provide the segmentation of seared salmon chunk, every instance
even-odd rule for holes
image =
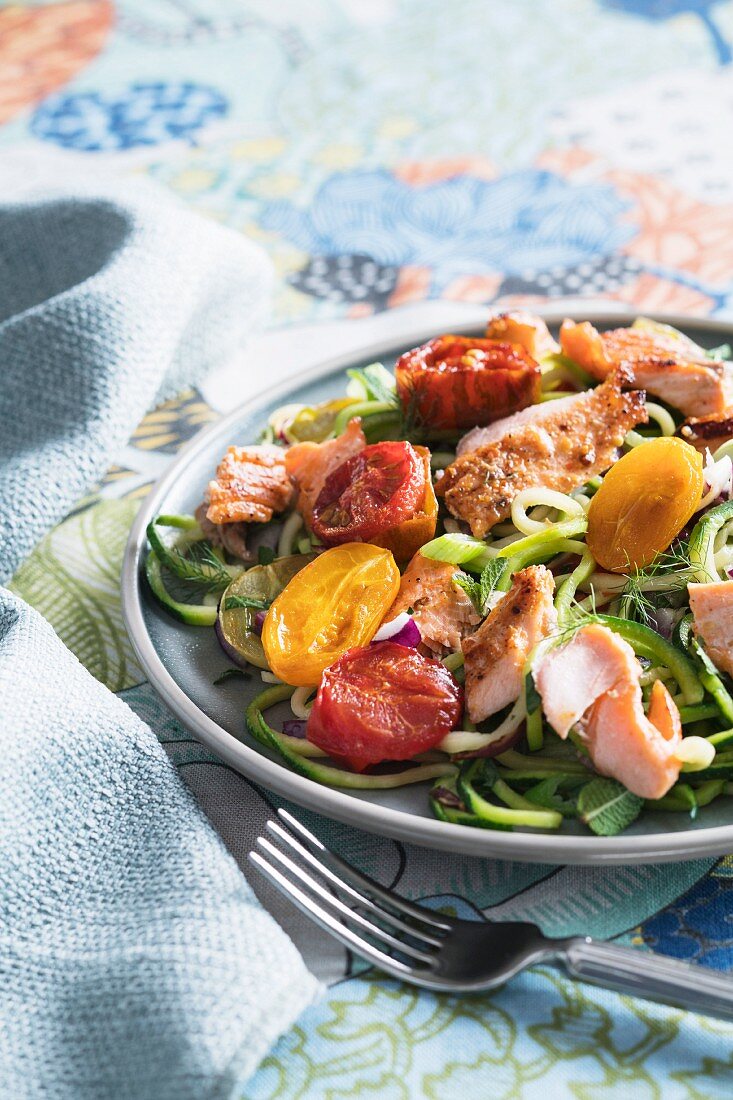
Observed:
[[[473,450],[464,451],[448,466],[434,487],[437,495],[443,497],[452,516],[469,523],[474,537],[483,538],[495,524],[509,516],[513,499],[524,489],[543,486],[567,493],[581,486],[592,477],[607,470],[615,460],[626,433],[636,425],[648,422],[644,392],[638,391],[622,392],[622,384],[627,380],[623,372],[617,372],[594,390],[532,407],[489,427],[470,434],[476,443],[484,431],[491,434]]]
[[[708,654],[717,667],[733,676],[733,582],[729,581],[711,583],[692,583],[688,585],[689,603],[693,614],[695,631],[699,636]]]
[[[206,517],[213,524],[248,522],[269,522],[275,514],[284,511],[289,505],[293,496],[293,487],[286,470],[284,453],[281,448],[270,445],[256,445],[247,447],[229,447],[216,472],[216,478],[209,483],[206,494],[208,505]]]
[[[600,333],[588,322],[576,323],[566,320],[560,328],[560,341],[563,352],[595,378],[602,379],[622,364],[633,372],[633,383],[678,409],[688,417],[703,417],[724,412],[733,402],[733,364],[708,358],[703,349],[683,335],[667,331],[660,327],[622,328]]]
[[[528,566],[514,576],[510,590],[490,613],[475,633],[464,639],[462,647],[465,661],[465,688],[467,709],[471,722],[478,723],[517,699],[522,689],[523,670],[528,657],[534,647],[557,628],[557,620],[553,602],[554,578],[545,566]]]
[[[655,682],[648,716],[644,713],[640,680],[641,668],[632,649],[625,640],[602,624],[590,624],[578,630],[569,642],[552,650],[541,659],[534,671],[534,678],[548,722],[563,739],[573,726],[584,742],[594,766],[600,774],[615,778],[641,798],[660,799],[677,780],[681,766],[675,754],[681,740],[681,723],[678,710],[661,681]]]
[[[452,579],[459,571],[457,566],[423,557],[419,552],[414,556],[402,577],[398,594],[392,606],[385,617],[387,623],[409,608],[413,608],[413,619],[420,631],[422,638],[421,648],[429,655],[442,655],[445,651],[459,649],[462,639],[481,621],[470,598]]]

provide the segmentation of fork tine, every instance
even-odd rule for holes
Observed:
[[[296,818],[286,810],[278,808],[277,813],[290,829],[299,834],[308,846],[317,850],[322,858],[369,894],[402,913],[410,916],[436,929],[447,932],[451,930],[452,924],[450,919],[441,914],[435,914],[420,906],[414,904],[386,889],[367,876],[363,874],[330,850]]]
[[[347,905],[324,885],[277,848],[267,838],[259,837],[258,843],[265,851],[293,876],[300,880],[306,888],[342,916],[345,920],[350,921],[367,934],[377,940],[382,947],[387,946],[415,960],[430,965],[435,961],[433,956],[400,940]]]
[[[278,890],[289,898],[303,913],[349,948],[387,973],[401,979],[412,979],[414,973],[413,968],[393,958],[372,945],[343,924],[333,915],[325,910],[313,899],[304,893],[278,870],[265,860],[259,852],[251,851],[248,858],[257,868]]]
[[[392,930],[399,930],[414,939],[438,948],[443,943],[441,938],[407,923],[390,911],[377,904],[371,898],[357,890],[346,881],[338,876],[326,863],[319,859],[289,832],[277,823],[269,820],[266,827],[283,843],[288,845],[300,858],[336,887],[340,891],[352,898],[357,905],[374,914],[376,918],[388,924]]]

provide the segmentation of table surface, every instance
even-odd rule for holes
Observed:
[[[276,5],[228,0],[61,0],[0,8],[0,179],[7,194],[33,180],[79,170],[149,178],[202,212],[261,242],[277,272],[271,330],[257,338],[236,364],[148,415],[103,481],[41,545],[14,578],[12,588],[40,610],[90,670],[148,720],[241,865],[270,811],[271,798],[211,756],[165,712],[141,674],[121,624],[117,578],[127,530],[148,487],[192,433],[269,380],[384,335],[405,315],[445,330],[502,305],[589,296],[636,309],[730,316],[733,312],[733,4],[711,0],[528,0],[495,6],[475,0],[282,0]],[[568,982],[540,967],[491,997],[459,999],[415,992],[370,973],[255,884],[331,990],[278,1045],[242,1094],[248,1097],[323,1097],[369,1089],[380,1097],[628,1096],[688,1100],[733,1094],[732,1028]],[[303,816],[349,858],[406,894],[476,919],[527,915],[552,933],[588,932],[724,970],[733,966],[733,860],[595,870],[444,857]]]

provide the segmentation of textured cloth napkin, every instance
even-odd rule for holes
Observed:
[[[273,1042],[314,998],[319,988],[290,941],[260,907],[231,857],[183,786],[150,729],[81,666],[37,613],[0,587],[0,1096],[59,1099],[224,1097],[249,1076]],[[190,381],[234,350],[262,306],[269,284],[269,267],[257,251],[235,235],[130,188],[0,208],[0,487],[0,578],[8,577],[38,539],[98,479],[153,399]]]
[[[161,199],[152,187],[109,183],[105,189],[74,197],[61,194],[47,200],[0,207],[0,581],[7,580],[45,531],[59,521],[107,468],[155,399],[175,393],[230,357],[251,329],[268,298],[271,270],[265,256],[241,237],[191,213],[173,201]]]

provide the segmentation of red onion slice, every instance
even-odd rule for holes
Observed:
[[[394,619],[382,625],[373,638],[372,644],[388,640],[394,643],[413,648],[418,646],[423,641],[419,628],[412,617],[407,612],[403,612]]]
[[[301,739],[305,739],[306,735],[306,721],[299,719],[290,719],[283,722],[282,731],[285,735]]]

